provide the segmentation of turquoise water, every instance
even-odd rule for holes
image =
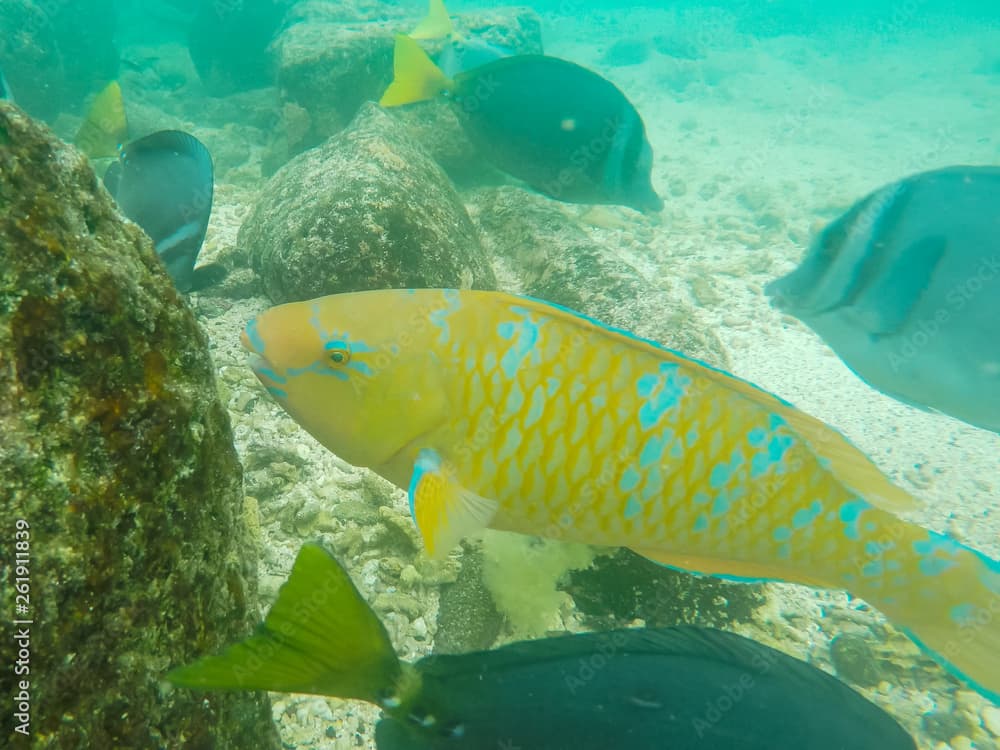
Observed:
[[[810,328],[772,308],[763,287],[796,267],[822,228],[871,191],[914,174],[953,165],[1000,165],[1000,6],[994,2],[895,2],[535,2],[524,20],[505,3],[454,3],[447,7],[461,33],[495,43],[513,40],[586,67],[615,83],[640,113],[653,154],[651,184],[666,204],[659,214],[644,214],[613,204],[559,203],[489,168],[439,120],[393,112],[456,188],[455,215],[468,213],[453,233],[481,241],[498,289],[536,294],[547,272],[582,248],[599,253],[613,272],[591,274],[577,299],[608,294],[613,304],[582,311],[674,347],[773,392],[844,433],[894,482],[922,501],[906,519],[955,538],[994,559],[1000,557],[1000,435],[944,415],[916,409],[867,386]],[[445,602],[467,559],[476,558],[478,648],[559,633],[684,621],[731,629],[835,674],[896,719],[924,750],[1000,749],[1000,707],[939,669],[877,611],[844,593],[789,584],[715,589],[704,579],[679,579],[676,607],[626,607],[606,551],[543,545],[533,558],[524,540],[495,533],[444,564],[423,559],[405,495],[327,451],[265,393],[249,368],[238,337],[247,321],[275,303],[317,295],[307,277],[337,276],[322,257],[371,258],[346,219],[328,231],[322,217],[300,225],[273,200],[290,163],[351,129],[363,102],[377,100],[391,77],[391,32],[409,30],[426,11],[424,2],[188,2],[76,2],[74,13],[42,2],[33,8],[0,1],[0,19],[19,29],[0,38],[0,67],[19,106],[71,143],[98,91],[113,79],[120,82],[130,140],[167,128],[189,131],[206,144],[215,162],[215,199],[200,262],[220,261],[231,273],[224,285],[187,298],[208,343],[244,472],[247,517],[259,543],[260,615],[272,604],[302,542],[320,540],[332,548],[383,622],[400,655],[411,660],[441,648],[446,630],[463,629]],[[373,747],[377,708],[356,702],[274,693],[271,712],[287,748]],[[331,254],[315,253],[297,276],[274,268],[295,261],[258,261],[265,249],[312,233]],[[359,174],[379,185],[392,182],[390,162],[347,160],[337,179]],[[295,210],[308,212],[314,183],[337,193],[315,173],[301,184]],[[650,590],[663,591],[658,571],[640,564],[636,573]],[[353,196],[337,194],[325,211],[346,213]],[[37,734],[24,746],[60,746]],[[323,293],[350,291],[341,278]],[[635,299],[613,298],[623,287],[635,291]],[[98,175],[108,166],[107,158],[92,160]],[[847,641],[861,656],[836,650]],[[161,746],[191,747],[175,737]]]

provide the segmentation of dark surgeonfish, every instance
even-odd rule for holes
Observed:
[[[254,635],[223,652],[170,672],[169,681],[189,688],[263,690],[309,693],[360,700],[379,705],[385,711],[375,730],[378,750],[479,750],[483,748],[518,747],[539,750],[803,750],[915,750],[915,743],[892,718],[832,676],[780,652],[731,633],[699,627],[617,630],[514,643],[492,651],[425,657],[412,664],[399,660],[385,629],[338,563],[319,544],[304,545],[274,605]]]
[[[212,264],[195,269],[195,263],[206,233],[213,200],[213,162],[207,149],[196,137],[181,131],[166,130],[157,132],[127,144],[105,173],[104,184],[126,216],[141,227],[150,237],[168,272],[181,292],[197,291],[221,280],[225,275],[225,268]]]
[[[823,231],[797,269],[765,287],[776,308],[797,317],[817,332],[855,373],[873,387],[901,401],[923,409],[939,411],[986,430],[1000,431],[1000,167],[957,166],[918,174],[871,193]]]
[[[379,102],[384,106],[397,106],[430,99],[446,91],[457,103],[457,112],[469,137],[497,167],[553,198],[570,203],[617,204],[645,212],[662,210],[663,202],[651,186],[652,152],[640,114],[622,92],[608,80],[574,63],[543,55],[518,55],[497,60],[449,78],[436,66],[413,39],[399,34],[396,38],[393,81]]]

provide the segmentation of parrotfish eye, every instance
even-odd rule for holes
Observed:
[[[350,349],[346,343],[342,341],[332,341],[327,343],[325,347],[327,351],[328,359],[333,366],[341,366],[345,365],[350,361],[351,355]]]

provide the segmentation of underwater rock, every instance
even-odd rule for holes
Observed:
[[[862,636],[851,634],[841,634],[834,638],[830,646],[831,660],[839,677],[861,687],[871,687],[877,685],[883,678],[878,667],[878,662],[866,639]]]
[[[0,103],[0,384],[0,430],[5,444],[0,486],[0,519],[11,553],[17,528],[27,532],[18,540],[31,585],[20,616],[30,620],[30,734],[35,748],[277,748],[267,700],[263,694],[204,694],[164,689],[162,673],[250,632],[258,618],[254,540],[247,527],[239,466],[226,409],[219,403],[206,339],[140,228],[124,222],[83,156],[8,104]],[[15,613],[14,555],[0,586],[3,611]],[[19,644],[9,637],[0,644],[0,661],[14,665]],[[0,687],[4,695],[14,695],[14,671],[6,669]]]
[[[479,226],[484,245],[494,255],[510,264],[521,281],[523,293],[567,307],[603,322],[646,338],[717,367],[728,369],[729,361],[723,345],[708,323],[702,320],[702,312],[680,289],[681,284],[664,279],[659,287],[607,247],[595,241],[554,202],[542,196],[512,187],[478,189],[467,196],[473,221]]]
[[[650,45],[647,41],[639,39],[618,39],[602,54],[601,64],[614,67],[621,67],[638,65],[648,60],[651,52]]]
[[[949,742],[952,738],[963,735],[967,736],[973,733],[974,727],[970,718],[963,713],[958,712],[941,710],[927,713],[923,715],[921,722],[923,729],[932,740],[943,742]]]
[[[365,102],[378,99],[392,79],[394,34],[411,29],[412,20],[360,24],[345,22],[344,14],[335,8],[328,10],[315,3],[299,4],[289,13],[298,22],[288,22],[273,44],[278,84],[285,102],[300,106],[308,115],[309,127],[305,131],[285,134],[286,159],[325,140],[346,126]],[[459,34],[507,48],[516,53],[541,53],[541,23],[536,13],[526,7],[473,13],[454,17],[456,30]],[[426,49],[434,55],[446,44],[447,39],[426,42]]]
[[[594,627],[613,627],[625,625],[638,618],[644,620],[647,627],[657,627],[678,624],[694,624],[721,628],[734,621],[750,621],[755,609],[765,602],[763,585],[730,582],[711,577],[699,577],[654,563],[626,549],[621,549],[611,554],[599,556],[588,569],[571,571],[563,590],[573,596],[577,610],[587,618]]]
[[[207,90],[217,96],[271,85],[273,81],[273,68],[268,48],[279,28],[282,19],[291,4],[291,0],[254,0],[254,2],[201,0],[189,28],[188,42],[191,58]]]
[[[8,79],[18,104],[33,116],[52,121],[62,111],[72,111],[82,106],[84,99],[101,88],[118,73],[118,54],[114,42],[116,12],[113,0],[95,0],[85,3],[68,0],[0,0],[0,27],[3,31],[3,41],[0,45],[0,66]]]
[[[406,133],[401,125],[371,102],[361,109],[352,126],[320,147],[294,158],[271,179],[240,229],[238,244],[249,251],[251,264],[261,277],[268,297],[279,303],[313,298],[333,293],[383,288],[450,287],[493,289],[496,283],[490,264],[456,192],[441,169]]]
[[[484,564],[482,549],[466,543],[457,580],[442,587],[440,594],[434,648],[434,653],[455,654],[488,649],[493,645],[501,631],[504,619],[497,609],[492,595],[483,580]]]

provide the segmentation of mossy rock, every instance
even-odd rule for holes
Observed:
[[[207,341],[146,237],[134,224],[125,224],[84,157],[10,105],[0,102],[0,429],[4,443],[0,491],[0,524],[13,544],[15,523],[28,524],[30,551],[30,602],[23,618],[32,620],[30,650],[31,737],[34,748],[276,748],[267,697],[256,693],[206,694],[168,688],[164,672],[246,636],[258,620],[255,547],[247,527],[239,467],[227,414],[218,399]],[[15,613],[14,576],[0,580],[0,602],[5,612]],[[16,643],[7,637],[0,645],[0,661],[14,664]],[[0,680],[3,694],[12,695],[13,672],[8,668]],[[14,747],[20,734],[2,737]]]
[[[387,288],[442,287],[493,289],[496,283],[492,268],[465,209],[446,175],[395,119],[371,103],[362,108],[352,126],[320,146],[289,161],[269,182],[239,231],[239,246],[248,250],[251,264],[261,277],[266,294],[275,302],[297,301],[342,292]]]

